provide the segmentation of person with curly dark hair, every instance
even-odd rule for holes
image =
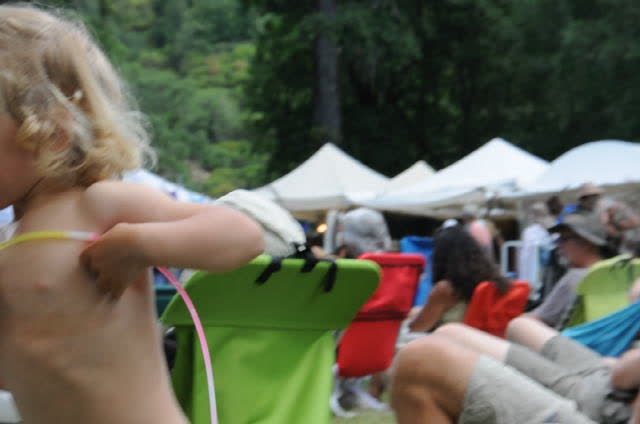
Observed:
[[[410,331],[415,332],[429,331],[439,323],[456,322],[462,322],[468,304],[476,287],[484,281],[492,281],[498,288],[500,293],[506,293],[510,287],[510,281],[502,275],[497,267],[468,232],[459,227],[442,228],[436,235],[434,240],[433,271],[433,279],[436,283],[433,288],[426,303],[409,324]]]

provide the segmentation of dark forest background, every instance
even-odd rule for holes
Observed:
[[[422,158],[438,170],[498,135],[549,161],[578,144],[605,138],[637,140],[640,127],[640,2],[633,0],[319,0],[312,2],[281,0],[60,0],[41,3],[67,8],[83,17],[128,81],[153,125],[154,141],[160,160],[156,172],[194,189],[216,196],[239,187],[254,188],[297,166],[328,140],[371,167],[391,177]]]

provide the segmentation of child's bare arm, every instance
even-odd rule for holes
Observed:
[[[82,259],[91,271],[97,275],[98,285],[116,297],[147,268],[154,265],[200,269],[215,272],[230,270],[247,262],[264,251],[263,233],[259,225],[242,213],[220,206],[178,202],[160,192],[138,184],[115,182],[107,182],[94,185],[87,190],[87,199],[90,208],[104,220],[106,231],[102,237],[83,252]]]

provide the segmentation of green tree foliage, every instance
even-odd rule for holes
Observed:
[[[550,160],[577,144],[604,138],[636,139],[640,130],[640,72],[640,3],[635,0],[335,0],[336,15],[320,13],[319,2],[282,0],[52,0],[47,3],[81,15],[125,76],[152,123],[160,174],[217,196],[230,188],[258,186],[298,165],[325,142],[327,133],[313,121],[317,99],[316,47],[319,35],[325,35],[337,46],[341,124],[340,146],[371,167],[391,176],[421,158],[438,168],[444,166],[498,135]]]
[[[203,165],[207,168],[215,167],[216,171],[201,185],[203,191],[217,196],[228,192],[236,188],[244,186],[256,187],[263,182],[263,168],[267,158],[265,154],[254,152],[250,143],[246,141],[226,141],[209,145],[204,152]]]
[[[274,153],[270,169],[281,173],[327,140],[317,138],[310,124],[313,80],[312,41],[320,26],[333,28],[333,35],[340,48],[340,65],[343,124],[342,147],[374,168],[387,173],[397,172],[418,158],[424,158],[435,166],[440,166],[457,157],[494,135],[495,123],[500,121],[501,80],[497,77],[501,70],[498,47],[489,41],[495,37],[498,16],[492,16],[482,4],[474,0],[438,1],[339,1],[339,11],[335,22],[328,22],[310,10],[289,11],[269,2],[251,2],[263,9],[266,23],[260,29],[249,88],[251,107],[259,113],[255,123],[261,136],[259,145]]]
[[[502,136],[549,160],[571,147],[594,139],[609,138],[636,139],[640,121],[635,116],[640,88],[637,72],[639,43],[637,22],[640,4],[632,0],[338,0],[338,15],[333,23],[321,20],[312,6],[304,7],[293,1],[244,0],[261,12],[255,57],[248,83],[249,99],[255,118],[257,147],[273,154],[269,169],[276,175],[299,163],[325,141],[314,132],[311,109],[313,102],[313,41],[319,26],[330,27],[340,51],[343,135],[342,147],[378,170],[392,175],[421,157],[436,167],[444,166],[493,137]]]
[[[541,155],[552,158],[569,148],[587,141],[606,138],[637,139],[640,131],[640,121],[636,116],[640,106],[640,75],[635,71],[640,65],[640,29],[635,23],[640,16],[640,3],[631,0],[539,1],[530,0],[521,4],[515,3],[512,23],[523,33],[518,35],[514,52],[519,61],[512,85],[513,89],[521,89],[521,98],[530,99],[530,103],[520,119],[511,119],[508,131]]]

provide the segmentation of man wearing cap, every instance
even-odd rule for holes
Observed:
[[[535,318],[556,329],[561,329],[566,322],[577,297],[576,289],[592,265],[606,257],[606,232],[604,227],[593,214],[574,212],[565,216],[562,222],[550,228],[550,232],[558,234],[557,242],[559,251],[568,261],[570,268],[557,283],[541,305],[529,313],[531,317]]]
[[[596,185],[590,182],[586,182],[580,188],[578,194],[578,203],[575,211],[595,214],[605,228],[606,236],[610,246],[616,249],[620,248],[624,241],[624,231],[639,227],[640,225],[640,218],[634,213],[623,203],[603,196],[603,190]]]
[[[576,210],[582,212],[594,212],[597,204],[601,197],[603,193],[602,189],[596,185],[590,182],[585,182],[587,183],[582,184],[579,190],[578,195],[578,204]]]

